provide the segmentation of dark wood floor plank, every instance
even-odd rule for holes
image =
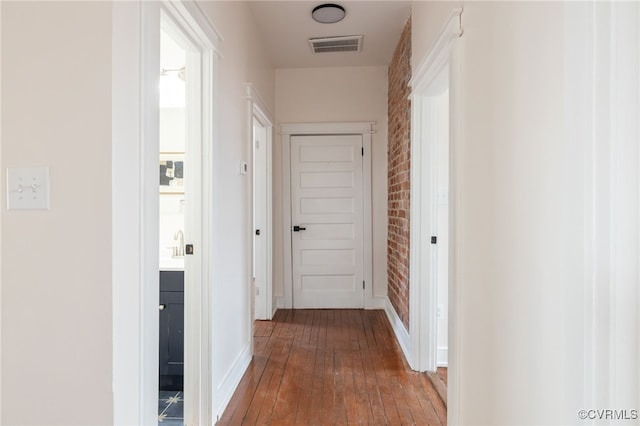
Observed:
[[[265,379],[265,372],[271,352],[273,347],[269,345],[269,337],[265,337],[265,333],[260,332],[261,336],[254,338],[254,346],[255,354],[236,391],[238,398],[234,398],[228,403],[227,411],[234,414],[226,418],[226,423],[219,424],[237,425],[242,424],[244,418],[252,402],[256,401],[256,391],[259,387],[260,383]],[[272,331],[272,326],[268,328]]]
[[[334,352],[331,343],[335,343],[330,339],[328,339],[328,346],[324,353],[324,360],[322,377],[323,379],[323,387],[322,398],[319,402],[321,406],[321,425],[334,424],[335,406],[334,377]],[[332,324],[334,316],[329,314],[328,323]]]
[[[295,420],[298,408],[298,404],[300,393],[300,387],[296,377],[301,371],[301,364],[303,355],[301,350],[294,347],[291,351],[290,355],[286,363],[277,393],[276,402],[273,412],[273,418],[279,419],[282,424],[293,424]]]
[[[411,371],[396,340],[384,311],[342,310],[278,310],[272,321],[256,321],[254,331],[254,357],[218,425],[446,425],[446,409],[426,374]]]
[[[361,351],[360,341],[365,338],[362,322],[362,317],[358,311],[351,311],[350,316],[351,329],[350,333],[352,342],[357,345],[357,349],[353,354],[351,358],[351,367],[353,374],[353,383],[356,401],[356,405],[359,419],[361,420],[361,424],[375,424],[371,406],[371,397],[367,387]]]
[[[308,344],[303,347],[302,367],[297,378],[299,380],[300,390],[295,421],[294,424],[303,424],[309,417],[309,413],[313,402],[312,397],[312,393],[314,378],[314,368],[316,355],[315,348]]]
[[[328,311],[321,310],[316,313],[317,320],[314,324],[318,334],[317,345],[315,355],[315,362],[313,368],[313,379],[311,405],[306,419],[301,417],[298,419],[303,425],[305,420],[309,424],[316,425],[321,424],[323,417],[323,410],[322,403],[324,394],[325,370],[325,355],[327,351],[327,339],[328,317]]]
[[[408,367],[402,357],[396,357],[382,356],[380,361],[384,367],[385,377],[393,395],[396,408],[401,424],[424,424],[424,422],[414,417],[408,397],[410,393],[405,391],[409,387],[407,371]],[[383,326],[387,319],[379,316],[375,319],[374,328],[376,331],[376,341],[381,354],[397,352],[400,350],[394,337],[388,332],[388,328]],[[417,412],[419,419],[423,418],[421,414]]]
[[[258,320],[260,321],[255,321],[254,328],[254,336],[257,337],[263,336],[266,337],[270,337],[273,331],[273,329],[277,323],[273,321]]]
[[[250,405],[244,418],[243,424],[256,424],[260,418],[264,418],[270,416],[275,403],[274,399],[280,384],[283,369],[283,365],[280,365],[283,354],[288,346],[285,341],[281,339],[277,339],[273,344],[268,363],[256,390],[254,397]]]
[[[295,424],[302,388],[300,379],[305,373],[305,366],[304,362],[306,355],[304,340],[305,329],[307,326],[307,319],[312,316],[312,312],[308,310],[301,310],[292,312],[291,323],[291,331],[293,334],[293,344],[285,367],[277,397],[277,401],[273,411],[273,417],[283,424]]]
[[[436,390],[433,386],[430,380],[426,374],[421,374],[415,379],[420,383],[414,387],[417,389],[416,393],[420,399],[422,405],[428,413],[431,413],[440,420],[443,425],[447,425],[447,408],[443,401],[440,398]],[[430,405],[433,411],[427,409]]]
[[[361,354],[362,363],[366,387],[366,392],[369,397],[371,411],[373,418],[371,424],[390,424],[385,412],[385,408],[381,392],[376,375],[376,368],[373,362],[371,352],[371,347],[375,348],[375,340],[372,333],[370,321],[371,321],[371,314],[363,315],[362,328],[362,338],[361,343],[362,347]]]
[[[368,349],[368,362],[370,366],[370,372],[367,374],[373,376],[382,402],[382,406],[387,424],[401,424],[402,422],[396,403],[393,392],[394,387],[388,376],[387,371],[388,367],[385,360],[390,354],[385,346],[382,335],[379,329],[378,316],[383,311],[368,311],[366,316],[367,320],[364,324],[367,337]],[[397,358],[397,355],[391,358]]]

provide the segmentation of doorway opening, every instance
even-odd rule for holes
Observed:
[[[418,96],[414,96],[414,117],[417,121],[414,126],[414,145],[420,145],[412,148],[412,162],[420,165],[412,164],[412,264],[412,282],[422,283],[420,289],[421,301],[418,326],[413,329],[418,336],[419,352],[414,354],[417,370],[426,371],[443,401],[447,403],[449,314],[449,269],[450,230],[449,185],[450,161],[449,64],[443,64]],[[420,171],[413,169],[420,167]]]
[[[183,367],[183,424],[212,424],[211,329],[211,288],[214,280],[208,260],[212,249],[213,194],[211,189],[213,170],[214,88],[218,35],[200,9],[192,2],[168,2],[114,3],[113,94],[113,166],[114,185],[113,200],[114,364],[114,421],[119,424],[157,424],[160,374],[160,260],[172,272],[182,273],[182,296],[170,299],[163,308],[174,318],[182,318],[184,351],[171,349],[168,358],[171,364],[166,376],[178,376],[181,352]],[[184,120],[184,130],[169,126],[165,129],[167,110],[161,119],[160,85],[162,79],[174,79],[168,84],[183,85],[184,115],[174,111],[174,120]],[[185,62],[161,66],[161,49],[168,38],[176,45]],[[160,132],[177,133],[169,136],[170,145],[182,137],[184,147],[164,149],[161,157]],[[184,217],[184,223],[174,218],[161,221],[173,224],[167,231],[161,225],[160,211]],[[162,380],[177,386],[181,380],[171,377]],[[163,178],[158,177],[161,164],[164,168]],[[168,237],[161,244],[161,232]]]
[[[412,95],[411,193],[410,308],[411,364],[413,369],[427,373],[448,409],[448,420],[457,424],[457,404],[459,392],[457,354],[460,350],[457,328],[458,320],[457,256],[460,244],[457,223],[456,196],[459,183],[458,129],[459,53],[457,39],[462,36],[461,16],[463,9],[454,9],[446,22],[431,50],[425,55],[411,81]]]
[[[267,213],[267,185],[268,179],[267,166],[267,129],[254,115],[252,128],[254,149],[253,154],[253,217],[254,231],[253,254],[253,274],[255,290],[255,319],[260,320],[272,319],[268,306],[271,290],[268,280],[269,261],[268,257],[269,247],[267,239],[269,234],[266,228],[268,222]]]
[[[429,277],[431,289],[435,289],[436,311],[435,349],[436,372],[429,372],[429,376],[439,394],[446,405],[447,401],[447,394],[446,390],[448,374],[448,328],[449,274],[449,174],[449,91],[448,76],[449,70],[446,66],[430,87],[430,91],[426,95],[428,101],[423,113],[423,123],[425,127],[430,129],[431,137],[430,155],[426,158],[429,162],[432,173],[429,191],[428,197],[430,201],[431,216],[430,237],[431,248],[430,257],[431,272]]]
[[[211,119],[207,112],[212,110],[206,82],[212,80],[212,70],[206,59],[206,49],[194,26],[168,7],[161,10],[160,28],[159,141],[159,262],[160,268],[159,291],[159,350],[158,423],[171,425],[199,423],[210,409],[204,403],[208,385],[207,375],[209,328],[207,323],[209,284],[203,259],[209,249],[209,243],[206,239],[207,222],[204,218],[207,194],[204,190],[209,146],[204,140],[210,140]]]
[[[181,3],[170,3],[161,9],[160,30],[160,65],[159,136],[160,190],[159,252],[160,256],[159,367],[158,424],[205,424],[211,416],[210,389],[210,302],[209,298],[211,278],[207,258],[211,249],[210,220],[211,193],[208,189],[211,181],[212,164],[213,59],[214,55],[209,39],[189,11],[180,8]]]
[[[272,265],[273,261],[272,246],[273,239],[272,210],[273,206],[272,195],[272,121],[262,100],[251,83],[247,83],[247,94],[249,102],[251,130],[250,135],[250,149],[252,153],[252,186],[253,226],[254,231],[252,244],[253,250],[253,320],[272,320],[273,313]]]
[[[193,76],[186,66],[188,50],[192,50],[178,30],[163,17],[161,21],[160,51],[159,121],[159,328],[158,424],[180,425],[184,424],[184,361],[185,277],[190,278],[194,271],[187,271],[185,259],[185,234],[190,235],[186,228],[186,214],[193,215],[192,208],[195,194],[185,191],[188,180],[197,178],[185,160],[188,143],[190,149],[197,148],[198,141],[188,139],[195,132],[187,127],[187,117],[198,113],[192,99],[187,102],[187,81],[192,85]]]

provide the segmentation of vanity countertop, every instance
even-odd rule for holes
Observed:
[[[160,271],[184,271],[184,258],[160,258],[159,266]]]

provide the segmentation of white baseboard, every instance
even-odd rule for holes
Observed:
[[[217,421],[221,417],[236,389],[252,358],[251,353],[251,343],[249,342],[237,357],[233,364],[216,390],[213,399],[213,418]]]
[[[285,297],[276,297],[276,302],[275,304],[276,310],[279,309],[287,309]]]
[[[448,347],[438,347],[437,352],[437,367],[448,367]]]
[[[412,365],[411,350],[411,341],[409,333],[402,322],[387,296],[385,299],[385,312],[390,322],[397,340],[401,348],[406,359],[410,365]]]
[[[371,304],[364,309],[386,309],[386,306],[388,298],[386,297],[373,297],[370,301]],[[274,315],[277,309],[291,309],[289,306],[288,308],[284,297],[276,297],[274,307]]]
[[[379,309],[386,309],[386,306],[388,298],[386,297],[373,297],[370,301],[370,305],[365,309],[372,309],[370,310]]]

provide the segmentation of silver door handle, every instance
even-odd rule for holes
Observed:
[[[166,305],[164,304],[160,304],[159,306],[159,310],[162,311],[166,308]]]

